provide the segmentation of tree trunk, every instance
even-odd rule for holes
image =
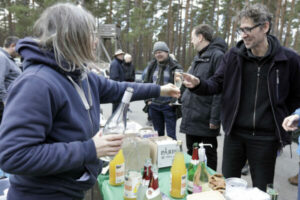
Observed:
[[[284,6],[283,4],[281,12],[280,27],[279,38],[278,38],[281,42],[283,39],[283,30],[285,22],[286,12],[287,4],[287,0],[284,1]]]
[[[293,49],[298,51],[299,54],[299,48],[298,50],[299,42],[299,36],[300,38],[299,34],[300,35],[299,31],[300,31],[298,27],[296,34],[293,46]],[[299,27],[299,23],[298,26]]]
[[[191,1],[190,16],[190,32],[188,36],[190,39],[188,43],[188,48],[189,46],[188,51],[187,61],[186,63],[188,64],[183,66],[184,68],[188,68],[185,66],[188,66],[191,61],[193,57],[192,53],[193,47],[193,45],[191,45],[191,33],[193,29],[194,25],[193,9],[194,5],[193,7],[193,0]],[[184,69],[186,70],[188,69]]]
[[[294,15],[295,0],[292,0],[291,9],[289,16],[287,28],[286,32],[286,36],[284,42],[284,46],[289,47],[290,45],[291,29],[292,20]]]
[[[214,22],[213,24],[214,21],[214,17],[217,3],[217,0],[213,0],[213,5],[211,13],[211,17],[210,21],[213,26]]]
[[[235,31],[237,28],[237,19],[235,16],[233,19],[232,31],[231,34],[231,38],[230,47],[233,47],[235,43],[235,39],[236,31]],[[240,4],[239,2],[235,2],[237,3],[232,7],[236,7],[235,8],[234,10],[238,12],[240,11]]]
[[[220,12],[219,0],[217,0],[217,6],[216,4],[217,8],[217,15],[215,27],[216,27],[216,34],[219,34],[219,10]]]
[[[169,47],[169,48],[172,52],[173,47],[173,43],[174,27],[173,17],[172,6],[172,0],[169,0],[168,17],[167,34],[167,40]]]
[[[178,36],[177,54],[177,58],[179,63],[181,63],[181,49],[182,33],[182,9],[181,11],[182,7],[182,1],[179,0],[179,29],[177,30]]]
[[[182,50],[182,58],[181,63],[184,67],[185,66],[186,50],[186,44],[187,32],[188,24],[189,16],[189,12],[190,0],[187,0],[186,3],[185,16],[184,31],[183,35]]]
[[[282,0],[277,0],[276,8],[275,21],[274,25],[273,32],[276,37],[278,37],[279,30],[278,32],[279,23],[280,13]]]
[[[127,14],[126,19],[127,23],[126,30],[126,38],[127,36],[126,41],[126,49],[129,53],[130,50],[129,47],[130,42],[129,41],[129,36],[130,20],[130,14],[131,4],[131,0],[128,0],[127,3],[127,5],[128,3],[126,12]]]

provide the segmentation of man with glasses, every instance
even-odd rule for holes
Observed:
[[[283,119],[300,106],[300,58],[298,54],[291,50],[281,46],[277,38],[269,34],[271,29],[272,16],[264,5],[258,4],[247,6],[238,14],[240,25],[238,31],[242,40],[226,54],[217,71],[210,79],[204,80],[200,77],[196,77],[192,75],[184,74],[184,84],[193,92],[200,95],[208,95],[222,93],[221,121],[226,135],[224,140],[223,161],[222,170],[225,177],[240,177],[242,168],[247,160],[249,161],[251,175],[253,186],[265,191],[267,184],[273,182],[277,152],[291,142],[290,134],[284,131],[281,126]]]

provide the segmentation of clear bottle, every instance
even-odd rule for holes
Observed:
[[[183,152],[176,152],[174,158],[173,163],[171,168],[170,187],[170,193],[171,197],[176,198],[184,198],[186,194],[187,170],[185,165],[184,156]]]
[[[137,196],[137,200],[144,200],[146,193],[147,190],[149,186],[150,180],[152,180],[153,177],[152,166],[151,158],[150,158],[146,160],[144,167],[142,179],[142,182],[138,190]]]
[[[122,100],[120,104],[113,114],[110,116],[105,125],[103,129],[103,135],[118,134],[124,134],[126,129],[127,116],[127,112],[129,107],[130,101],[132,97],[134,91],[133,88],[129,87],[128,87],[125,92],[123,96]],[[111,157],[108,156],[101,158],[102,160],[109,161],[113,158]]]
[[[140,186],[142,179],[141,173],[136,171],[128,171],[128,172],[125,177],[124,190],[124,200],[136,200],[137,198],[138,189]]]
[[[198,164],[199,164],[198,147],[198,143],[194,143],[193,146],[193,151],[192,158],[188,166],[188,182],[187,187],[188,193],[192,193],[193,191],[193,187],[194,175],[197,169]]]
[[[157,167],[153,167],[153,176],[151,180],[148,188],[146,192],[146,196],[145,194],[144,200],[162,200],[162,196],[159,188],[158,171]]]
[[[210,144],[206,144],[200,143],[199,146],[200,146],[199,151],[199,163],[196,171],[194,177],[193,193],[195,193],[209,191],[211,190],[209,186],[209,181],[208,177],[209,177],[207,170],[206,162],[206,157],[205,150],[204,146],[213,146]]]
[[[110,160],[109,167],[109,184],[115,186],[121,185],[124,183],[124,179],[125,169],[124,162],[125,162],[123,153],[122,148],[117,154],[111,162]]]

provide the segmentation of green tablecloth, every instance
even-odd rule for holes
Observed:
[[[124,185],[124,184],[120,186],[113,186],[109,185],[109,175],[99,175],[98,178],[98,183],[101,194],[103,198],[103,200],[113,200],[117,199],[119,200],[123,199]],[[173,199],[169,194],[170,188],[170,167],[166,168],[163,168],[159,169],[159,185],[161,192],[162,192],[167,195],[170,199],[174,200]],[[185,154],[185,162],[186,164],[190,162],[191,156]],[[208,173],[212,175],[216,173],[215,171],[209,168],[208,169]]]

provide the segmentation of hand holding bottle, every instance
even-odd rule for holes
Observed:
[[[180,96],[180,90],[174,85],[170,83],[162,86],[161,87],[160,95],[163,96],[168,96],[176,98],[179,98]]]
[[[122,143],[123,141],[124,135],[122,134],[103,135],[102,135],[99,131],[92,139],[93,139],[96,150],[97,156],[99,158],[105,156],[112,156],[116,155],[121,148]]]

